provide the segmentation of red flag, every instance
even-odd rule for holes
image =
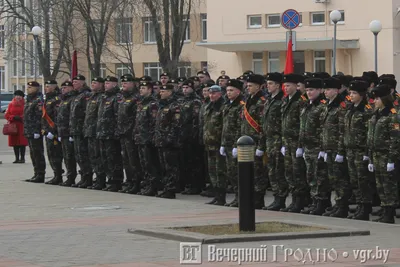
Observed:
[[[294,72],[293,52],[292,45],[292,40],[290,37],[289,40],[287,50],[286,61],[285,65],[284,74],[290,74]]]
[[[78,51],[74,50],[72,58],[72,62],[71,77],[71,82],[73,78],[78,75],[77,60],[77,52]]]

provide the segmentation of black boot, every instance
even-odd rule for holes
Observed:
[[[354,214],[350,215],[346,218],[351,219],[352,219],[361,211],[362,205],[363,204],[358,204],[356,208],[355,209]],[[352,212],[350,208],[349,207],[349,212]]]
[[[382,207],[378,210],[379,212],[380,213],[376,212],[376,213],[379,217],[376,219],[371,221],[376,222],[381,222],[381,221],[384,217],[385,216],[385,212],[387,212],[387,211],[386,207]],[[372,216],[374,212],[372,212],[371,214]]]
[[[176,193],[172,191],[168,190],[166,190],[164,191],[158,195],[157,196],[157,197],[162,198],[171,199],[175,199],[176,197]]]
[[[371,212],[371,215],[374,216],[382,216],[384,211],[383,207],[380,207],[378,210],[374,211]],[[375,221],[374,219],[373,221]]]
[[[288,207],[287,205],[287,207],[280,210],[280,211],[284,212],[288,212],[291,208],[292,210],[296,202],[296,196],[294,195],[292,195],[292,201]]]
[[[383,208],[385,209],[383,218],[380,221],[380,222],[385,223],[394,224],[395,222],[395,214],[396,212],[395,207],[388,206]]]
[[[70,185],[72,186],[70,187],[80,187],[80,185],[84,184],[86,180],[86,177],[85,177],[81,175],[81,179],[78,183]]]
[[[217,200],[214,204],[214,205],[223,206],[226,204],[226,193],[225,188],[218,188]]]
[[[122,185],[121,181],[114,181],[116,180],[112,181],[113,180],[109,181],[112,183],[107,186],[107,187],[103,189],[103,191],[116,192],[117,192],[122,189]]]
[[[330,215],[330,217],[341,218],[347,218],[349,209],[348,200],[349,199],[345,198],[338,201],[338,209],[334,213]]]
[[[67,178],[67,180],[61,184],[60,184],[61,186],[70,187],[75,184],[75,178],[74,178],[70,177],[72,178]]]
[[[132,185],[129,189],[129,190],[126,191],[126,193],[131,194],[137,194],[141,191],[140,187],[140,183],[132,183]]]
[[[282,209],[286,208],[286,197],[280,197],[278,195],[275,203],[276,204],[272,206],[268,208],[268,206],[266,209],[272,211],[280,211]],[[262,208],[264,209],[266,208]]]
[[[15,161],[12,163],[19,163],[20,161],[20,147],[18,146],[14,146],[13,148],[15,156]]]
[[[215,197],[210,201],[205,203],[205,204],[209,204],[211,205],[215,204],[218,200],[218,192],[216,188],[214,187],[210,188],[212,189],[208,189],[214,193],[212,195]]]
[[[320,199],[318,200],[317,201],[317,205],[315,209],[311,210],[309,214],[312,215],[322,215],[325,211],[328,206],[329,208],[330,201],[327,199]]]
[[[19,163],[25,163],[25,154],[26,148],[25,146],[21,146],[19,147],[20,153],[20,159]]]
[[[334,206],[330,207],[328,207],[322,215],[323,216],[330,216],[336,212],[339,208],[339,206],[337,202]]]
[[[268,208],[275,206],[275,205],[277,201],[277,199],[278,197],[274,195],[274,199],[272,203],[262,209],[267,210],[268,210]]]
[[[47,182],[45,182],[45,184],[54,185],[59,185],[63,183],[62,172],[61,170],[55,172],[54,178]]]
[[[87,188],[92,186],[93,184],[93,178],[91,174],[90,176],[86,177],[85,176],[85,181],[81,184],[77,187],[82,188]]]
[[[265,198],[265,193],[259,192],[254,192],[254,208],[257,209],[262,209],[265,205],[264,196]]]
[[[235,193],[235,197],[233,201],[229,203],[226,203],[225,206],[234,207],[238,207],[238,195],[239,194]]]
[[[35,178],[31,180],[31,182],[36,183],[44,183],[45,179],[45,175],[43,174],[38,174]]]
[[[317,200],[314,198],[312,198],[312,203],[308,206],[303,208],[300,213],[305,214],[309,214],[310,212],[316,208],[317,204]]]
[[[360,205],[362,206],[361,207],[359,213],[354,216],[353,219],[358,220],[370,221],[369,220],[369,215],[372,209],[372,204],[370,203],[364,203]]]

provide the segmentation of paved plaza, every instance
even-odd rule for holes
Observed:
[[[125,194],[29,183],[22,180],[32,177],[32,168],[28,154],[26,164],[12,164],[14,156],[11,148],[7,147],[7,139],[4,135],[0,140],[0,185],[0,267],[68,267],[72,266],[87,267],[144,267],[181,266],[179,262],[179,242],[133,234],[126,232],[131,228],[147,228],[237,222],[238,212],[236,208],[221,207],[203,204],[209,199],[198,196],[189,196],[177,195],[177,199],[171,200]],[[216,244],[217,248],[259,248],[264,244],[268,251],[268,262],[259,263],[242,263],[257,266],[350,266],[400,266],[400,225],[387,225],[376,223],[276,212],[256,211],[256,221],[271,220],[281,220],[344,228],[371,230],[371,235],[363,236],[240,243]],[[203,266],[238,266],[238,262],[208,262],[207,245],[203,245]],[[299,261],[299,254],[285,257],[287,250],[312,251],[313,264],[308,256]],[[338,257],[316,258],[317,249],[337,252]],[[383,250],[389,250],[387,263],[376,252],[377,247]],[[48,179],[53,175],[48,163],[47,174]],[[266,203],[271,202],[271,192],[267,192]],[[274,246],[278,246],[277,255],[274,255]]]

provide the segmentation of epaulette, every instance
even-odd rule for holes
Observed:
[[[368,104],[367,104],[364,106],[368,109],[372,109],[372,107]]]
[[[390,110],[392,114],[396,114],[397,113],[396,109],[393,108]]]
[[[60,99],[56,96],[55,99],[58,100]]]
[[[323,104],[326,104],[326,100],[322,99],[320,102]]]
[[[369,103],[373,104],[374,103],[374,99],[370,98],[369,101]]]
[[[400,94],[398,93],[396,93],[396,96],[400,98]]]
[[[346,106],[345,102],[342,101],[340,104],[342,108],[346,108]]]
[[[245,103],[242,99],[240,102],[241,105],[245,105]]]
[[[264,96],[262,96],[259,98],[263,101],[267,101],[266,100]]]
[[[349,101],[351,101],[351,97],[348,95],[347,94],[346,99]]]
[[[301,95],[301,97],[303,101],[307,101],[307,98],[303,95]]]

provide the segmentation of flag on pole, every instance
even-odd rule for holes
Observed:
[[[286,60],[285,65],[284,74],[290,74],[294,72],[294,66],[293,55],[293,51],[292,44],[293,46],[292,40],[292,36],[291,31],[289,35],[289,40],[287,49]],[[283,92],[286,97],[287,94],[284,88],[283,87]]]
[[[76,75],[77,77],[78,72],[77,63],[77,52],[75,49],[73,52],[71,68],[72,68],[71,71],[71,82],[72,80]]]

